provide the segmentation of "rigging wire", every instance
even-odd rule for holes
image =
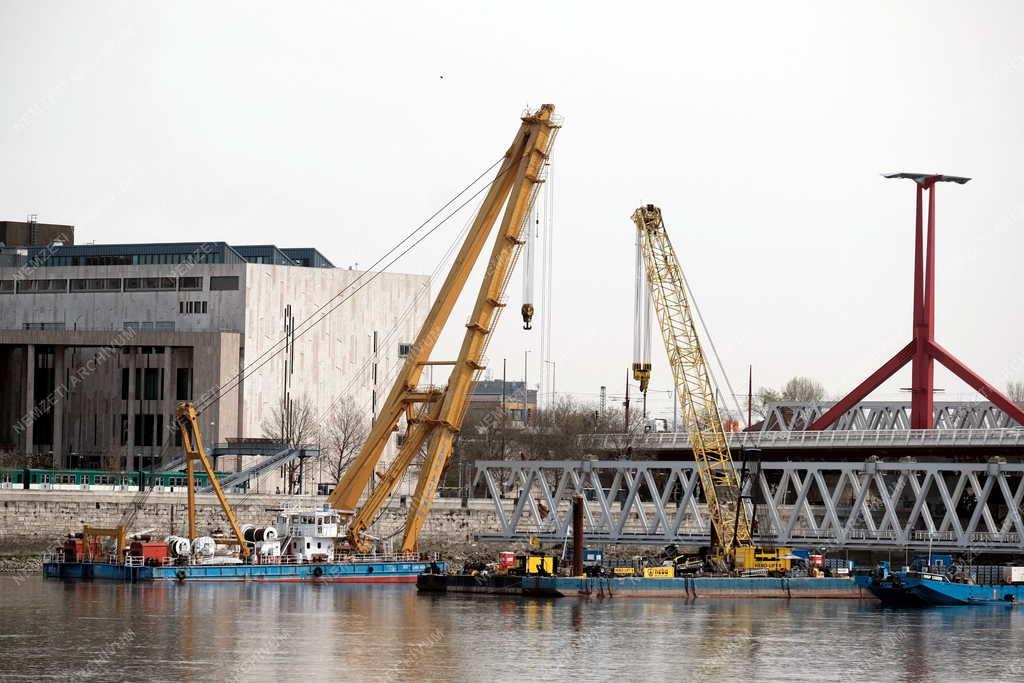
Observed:
[[[483,186],[436,224],[413,241],[379,270],[373,270],[394,253],[447,208],[454,203],[488,173],[504,160],[504,157],[497,161],[449,200],[429,218],[390,249],[365,271],[297,325],[291,336],[292,341],[299,339],[333,312],[385,272],[390,267],[442,226],[463,208],[490,188],[503,173],[516,167],[517,163],[509,164],[508,168]],[[201,413],[239,386],[243,380],[260,369],[284,350],[283,344],[289,337],[283,337],[250,362],[233,378],[217,389],[216,393],[201,402],[197,407],[197,412]],[[338,301],[349,289],[353,290]]]
[[[450,263],[458,246],[466,237],[482,202],[482,198],[475,209],[468,217],[463,227],[453,239],[446,252],[442,255],[427,281],[416,295],[396,322],[382,339],[377,351],[366,357],[361,366],[354,371],[353,375],[324,412],[324,416],[329,414],[338,403],[348,395],[355,384],[371,364],[379,361],[381,348],[387,348],[388,344],[399,331],[400,327],[414,312],[417,307],[430,293],[431,284]],[[382,381],[378,381],[377,385],[388,386],[401,367],[402,363],[395,363],[388,370]]]
[[[343,397],[349,395],[349,391],[367,368],[379,355],[379,349],[385,345],[398,330],[402,322],[412,313],[419,302],[430,290],[430,283],[442,270],[451,259],[457,247],[468,233],[476,214],[475,210],[469,217],[460,231],[455,237],[432,272],[429,280],[421,289],[396,323],[391,328],[376,352],[371,353],[354,373],[344,388],[321,416],[324,420]],[[256,487],[251,487],[234,505],[242,505],[253,495],[257,492],[259,484],[269,477],[274,471],[273,467],[256,478]],[[402,364],[398,363],[394,365],[389,374],[384,379],[383,384],[388,385],[391,379]],[[406,480],[407,471],[396,488],[398,490],[402,481]],[[387,540],[402,530],[401,526],[399,530],[384,539]],[[393,492],[388,501],[389,505],[394,496]],[[382,509],[381,515],[388,506],[384,505]],[[379,520],[379,516],[373,523]]]
[[[287,348],[289,337],[293,341],[304,334],[384,272],[371,273],[373,269],[413,237],[454,203],[503,161],[503,156],[490,165],[418,226],[399,241],[373,264],[332,297],[322,304],[295,328],[306,328],[282,337],[246,365],[231,379],[209,392],[196,403],[197,416],[240,385],[243,380],[257,371]],[[386,269],[442,226],[457,213],[493,185],[503,172],[498,174],[438,223],[417,239],[400,254],[386,265]],[[121,525],[128,526],[134,522],[139,510],[152,493],[152,487],[147,487],[142,481],[143,489],[136,495],[121,519]],[[356,287],[354,291],[331,308],[317,320],[312,319],[366,276],[372,273],[370,279]],[[170,428],[157,459],[162,462],[174,443],[171,434],[175,431]],[[509,166],[509,171],[516,166],[517,161]]]
[[[735,406],[737,414],[744,423],[745,421],[745,415],[739,405],[734,391],[712,337],[703,317],[698,303],[693,291],[688,282],[684,271],[680,267],[680,272],[682,276],[683,284],[688,292],[695,311],[709,345],[715,358],[722,377]],[[714,372],[709,364],[708,369],[714,380]]]

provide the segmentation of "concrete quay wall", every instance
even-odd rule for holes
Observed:
[[[0,490],[0,556],[39,554],[48,552],[69,534],[80,532],[84,524],[99,527],[115,526],[130,507],[136,504],[137,493],[117,492]],[[437,499],[420,536],[422,550],[445,549],[451,546],[473,544],[473,535],[498,528],[493,503],[487,500],[470,500],[464,509],[459,499]],[[157,536],[183,533],[187,524],[185,492],[151,493],[141,506],[129,531],[148,531]],[[272,525],[275,515],[270,509],[299,504],[319,505],[325,502],[324,498],[252,494],[228,496],[240,524]],[[228,525],[214,494],[198,494],[197,498],[198,528],[204,533],[219,528],[227,530]],[[404,523],[407,510],[397,500],[384,511],[378,524],[384,532],[400,529]],[[397,545],[400,541],[400,534],[394,537]]]

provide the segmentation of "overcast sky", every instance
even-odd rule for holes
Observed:
[[[1024,311],[1019,304],[1022,239],[1019,162],[1024,153],[1024,4],[1011,2],[689,3],[264,3],[50,2],[1,0],[0,5],[0,218],[74,223],[78,242],[213,241],[316,246],[338,265],[369,264],[501,154],[515,133],[522,108],[552,101],[566,120],[555,149],[557,224],[552,338],[558,390],[594,399],[602,383],[619,395],[631,357],[633,208],[649,201],[662,206],[678,253],[735,387],[745,386],[747,365],[754,365],[755,385],[778,385],[797,373],[817,378],[834,397],[847,391],[910,339],[914,191],[909,181],[883,181],[881,171],[913,170],[973,176],[969,185],[939,187],[937,339],[998,387],[1024,376]],[[510,313],[488,353],[498,370],[503,356],[521,378],[523,349],[539,350],[539,332],[525,333]],[[451,230],[398,264],[401,271],[429,273],[455,233]],[[963,385],[940,370],[935,381],[949,399],[973,397]],[[907,398],[908,369],[874,395],[878,398]],[[661,346],[655,346],[655,391],[671,386]],[[518,311],[518,284],[509,296]]]

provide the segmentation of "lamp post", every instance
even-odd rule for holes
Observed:
[[[551,365],[551,391],[550,395],[551,399],[551,403],[554,404],[556,400],[557,396],[556,385],[556,361],[546,360],[543,363]]]
[[[524,353],[523,399],[522,414],[524,428],[527,424],[528,410],[528,355],[531,351],[527,349]]]

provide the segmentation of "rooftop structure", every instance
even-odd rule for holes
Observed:
[[[22,246],[45,245],[57,242],[64,244],[74,244],[74,226],[70,225],[40,223],[31,215],[27,221],[0,221],[0,245],[7,246]]]

